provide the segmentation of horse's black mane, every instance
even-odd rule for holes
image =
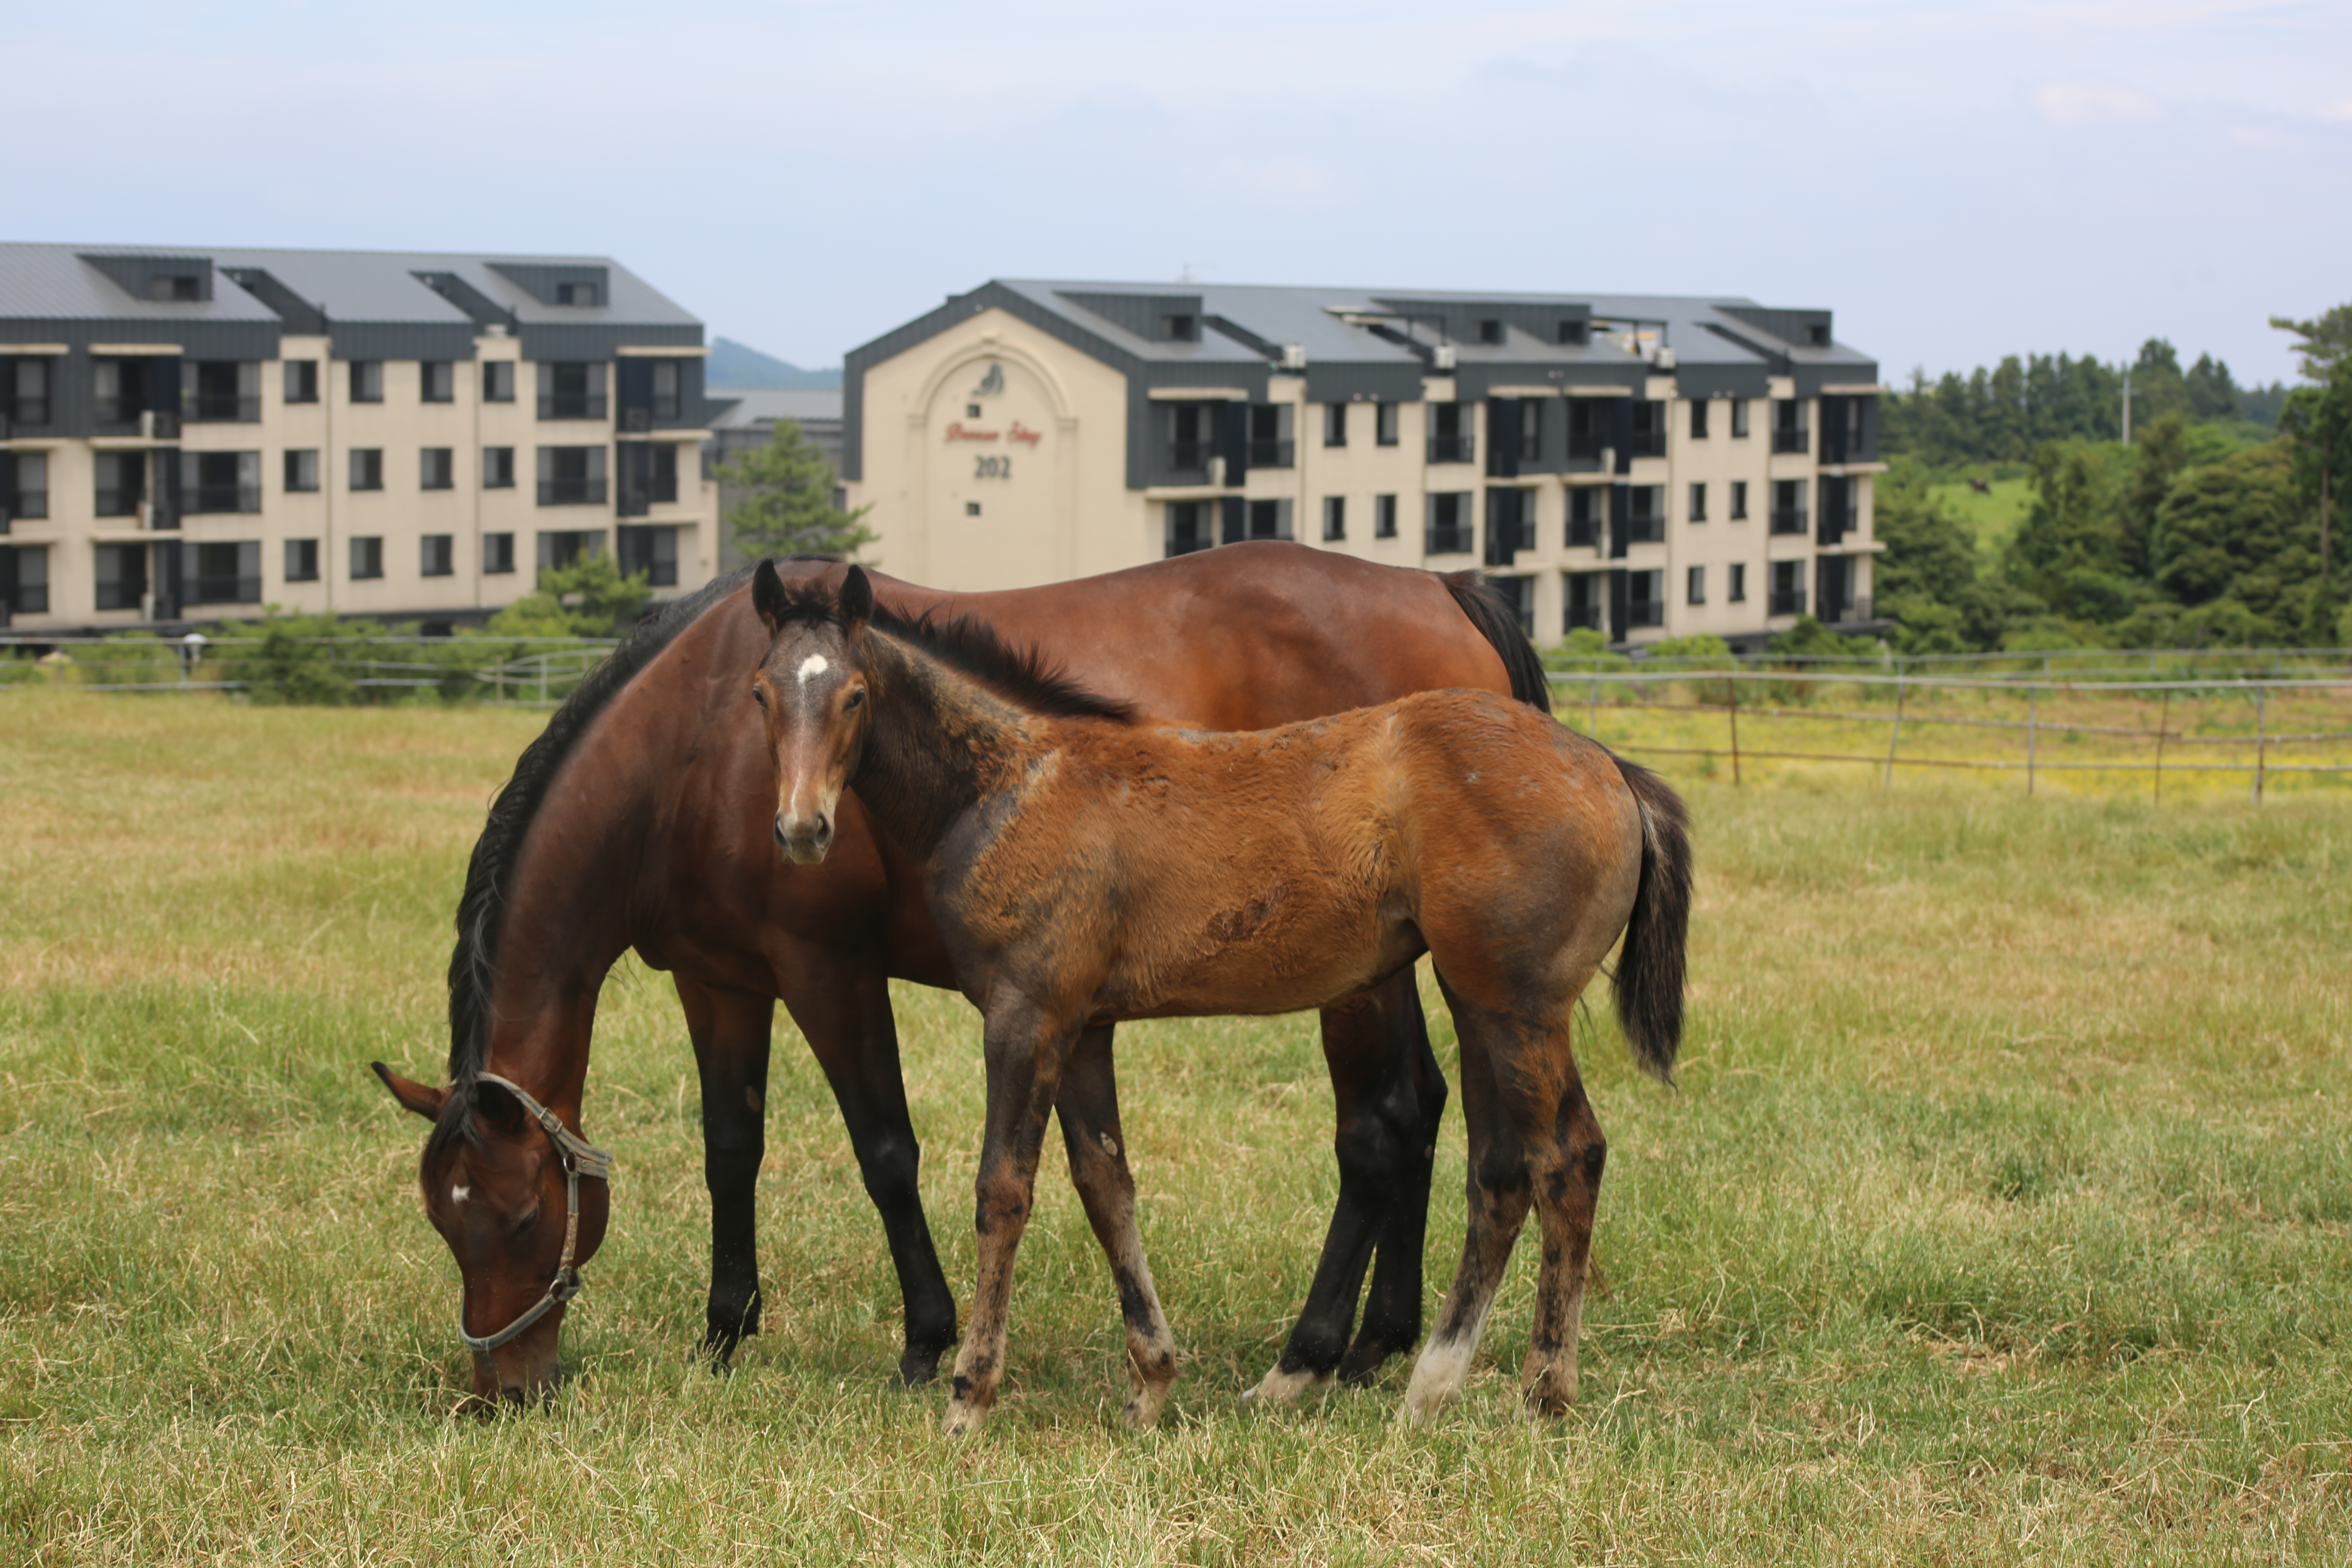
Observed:
[[[497,795],[473,851],[457,917],[457,939],[448,971],[450,1039],[448,1068],[451,1084],[466,1088],[483,1068],[489,1034],[491,993],[510,872],[530,824],[562,762],[603,709],[627,682],[714,604],[740,588],[751,574],[748,567],[714,581],[639,622],[610,656],[590,671],[520,756],[512,775]],[[471,1097],[452,1093],[452,1105]]]
[[[1093,692],[1052,662],[1037,648],[1010,644],[989,622],[969,614],[940,621],[936,607],[908,620],[877,604],[869,620],[872,626],[920,649],[1026,711],[1051,717],[1097,718],[1129,723],[1137,717],[1134,705]],[[785,586],[776,616],[778,627],[794,622],[829,624],[845,630],[848,626],[833,591],[820,585]]]

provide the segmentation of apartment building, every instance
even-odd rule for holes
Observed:
[[[1870,563],[1880,386],[1874,361],[1832,339],[1831,313],[1715,298],[1389,292],[1299,288],[994,280],[856,350],[845,361],[841,468],[849,505],[868,504],[890,570],[941,587],[990,590],[1087,574],[1251,539],[1293,539],[1392,563],[1447,569],[1483,565],[1517,599],[1523,626],[1542,643],[1591,626],[1622,646],[1706,632],[1751,647],[1810,612],[1849,631],[1873,628]]]
[[[719,559],[717,488],[702,476],[704,329],[699,321],[610,258],[0,244],[0,622],[22,633],[254,616],[263,607],[444,621],[475,619],[532,590],[536,570],[607,550],[666,596],[706,582]]]

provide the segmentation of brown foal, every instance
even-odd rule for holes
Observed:
[[[1578,1325],[1605,1144],[1570,1052],[1570,1009],[1622,932],[1617,1010],[1640,1060],[1663,1077],[1678,1049],[1690,865],[1681,802],[1662,782],[1532,710],[1490,694],[1444,690],[1269,731],[1222,733],[1158,727],[1045,671],[971,621],[938,626],[877,615],[866,574],[850,567],[837,590],[788,587],[764,564],[753,578],[753,605],[772,639],[751,680],[775,768],[775,839],[794,864],[823,861],[845,789],[916,868],[963,993],[983,1011],[988,1097],[977,1193],[979,1272],[945,1424],[950,1434],[976,1429],[993,1403],[1002,1374],[1013,1262],[1030,1211],[1043,1135],[1063,1075],[1088,1031],[1127,1018],[1302,1011],[1365,990],[1431,954],[1458,1031],[1470,1154],[1468,1232],[1457,1275],[1406,1395],[1408,1415],[1428,1415],[1459,1390],[1528,1206],[1537,1207],[1544,1254],[1522,1393],[1530,1411],[1555,1414],[1576,1395]],[[1174,1350],[1135,1227],[1131,1186],[1106,1182],[1073,1140],[1072,1173],[1118,1285],[1135,1384],[1125,1413],[1139,1426],[1155,1422],[1174,1371]]]

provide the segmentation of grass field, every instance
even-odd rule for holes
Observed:
[[[1702,868],[1680,1090],[1636,1077],[1600,1008],[1584,1061],[1611,1142],[1579,1409],[1557,1426],[1526,1426],[1510,1396],[1528,1329],[1532,1245],[1523,1243],[1465,1401],[1433,1429],[1396,1426],[1404,1373],[1263,1419],[1237,1408],[1299,1303],[1333,1193],[1328,1092],[1308,1020],[1207,1021],[1122,1029],[1122,1068],[1147,1239],[1186,1363],[1160,1432],[1118,1430],[1120,1333],[1104,1267],[1053,1162],[1017,1286],[1006,1403],[978,1442],[941,1444],[941,1392],[895,1388],[896,1286],[835,1115],[797,1037],[780,1027],[761,1196],[768,1329],[724,1381],[694,1365],[709,1256],[691,1061],[667,982],[628,961],[605,988],[586,1130],[618,1155],[613,1231],[564,1331],[575,1379],[550,1414],[460,1418],[454,1268],[413,1190],[422,1125],[396,1111],[363,1068],[376,1056],[431,1078],[446,1049],[438,978],[465,850],[534,718],[494,711],[327,711],[19,691],[0,710],[0,1563],[1276,1562],[2344,1562],[2352,1552],[2352,812],[2338,794],[2167,804],[2043,795],[1938,774],[1878,791],[1806,773],[1740,791],[1686,769]],[[975,1019],[960,1001],[908,989],[898,997],[929,1204],[958,1291],[968,1290],[980,1072]],[[1433,1303],[1459,1246],[1462,1123],[1449,1110],[1429,1247]]]
[[[1987,492],[1978,492],[1965,481],[1929,486],[1928,492],[1968,527],[1977,542],[1979,552],[1988,563],[1992,561],[2030,510],[2032,500],[2032,481],[2027,478],[1990,479]]]

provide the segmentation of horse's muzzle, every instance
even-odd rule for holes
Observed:
[[[833,826],[828,816],[820,814],[809,818],[788,818],[781,812],[773,820],[774,839],[791,861],[802,865],[815,865],[826,858],[833,838]]]

